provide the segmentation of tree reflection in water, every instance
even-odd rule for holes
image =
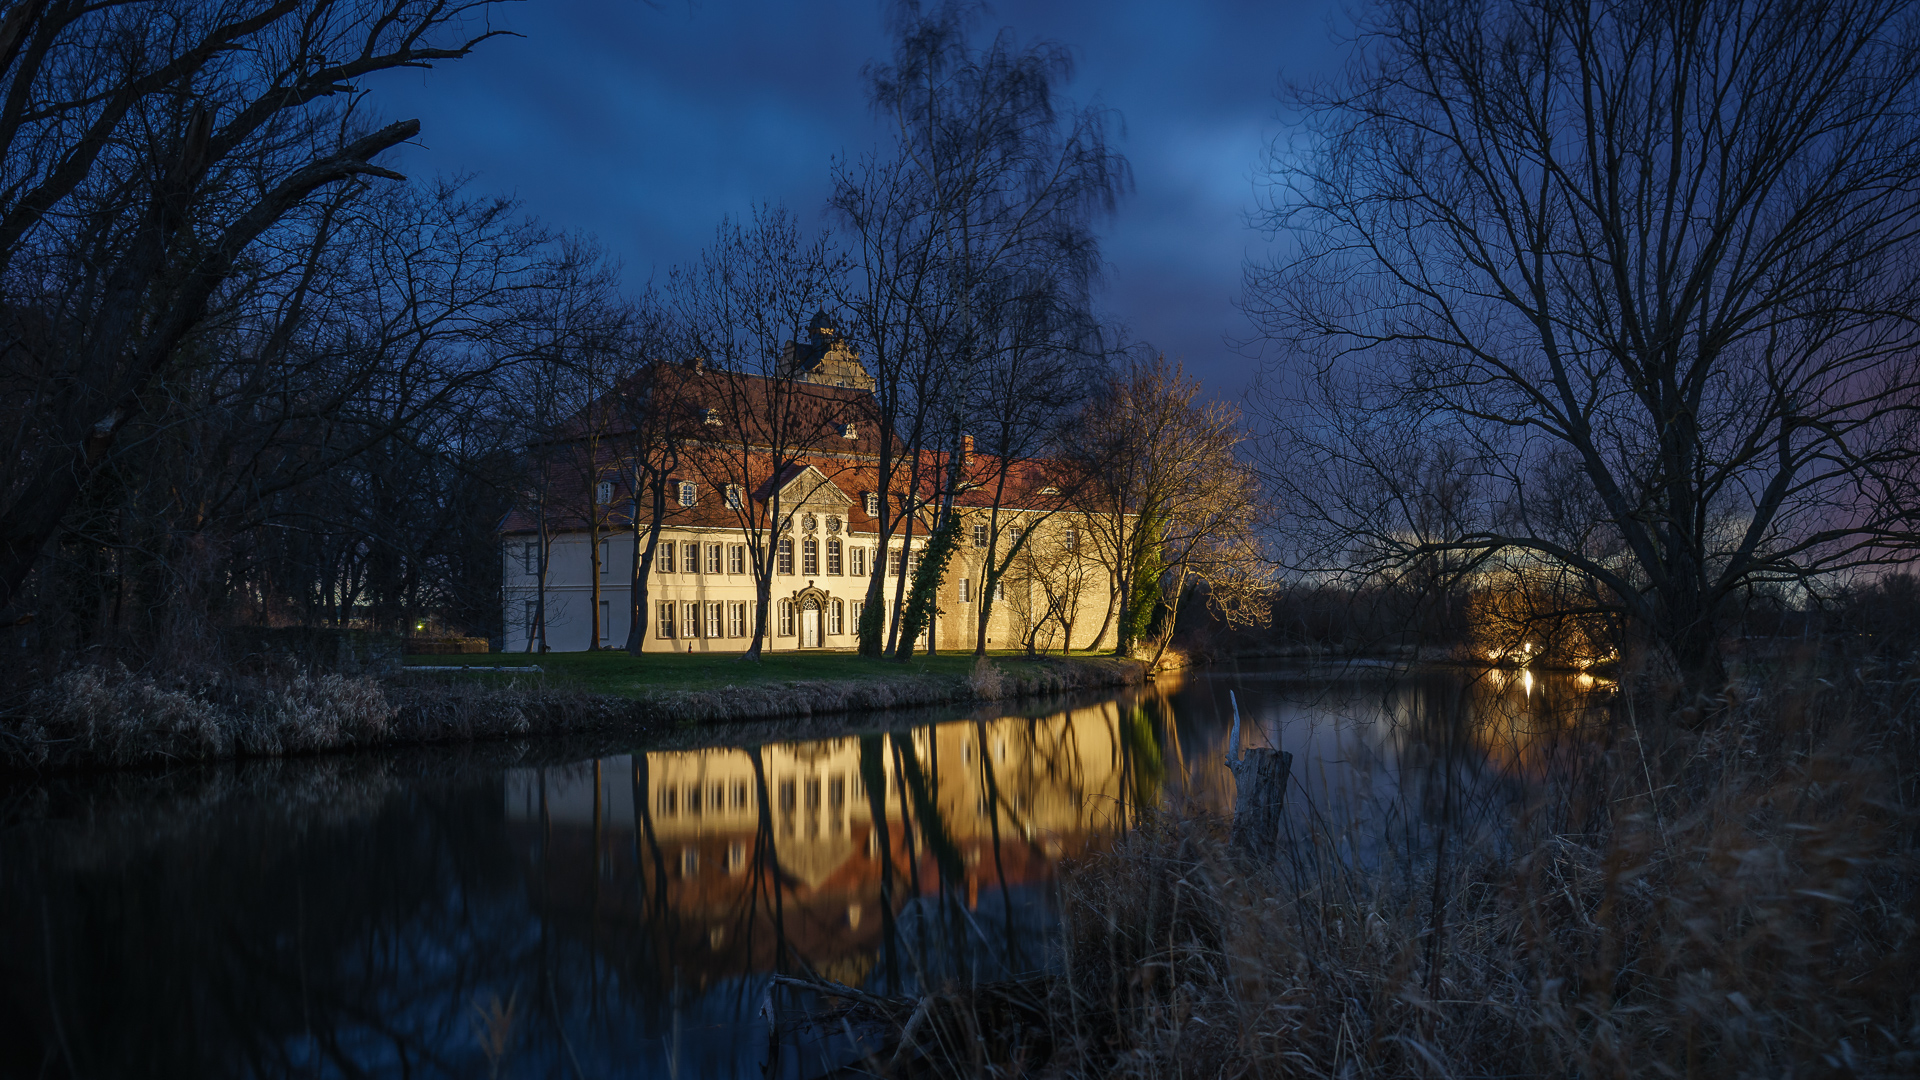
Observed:
[[[768,1010],[792,1004],[768,977],[784,971],[901,993],[949,979],[992,979],[1044,967],[1054,918],[1050,885],[1060,860],[1088,856],[1158,805],[1221,811],[1232,804],[1222,758],[1234,689],[1251,733],[1297,754],[1290,812],[1302,871],[1433,849],[1438,829],[1492,829],[1555,755],[1595,687],[1539,677],[1380,679],[1250,669],[1044,715],[976,715],[909,729],[741,747],[644,751],[509,767],[505,750],[258,764],[143,778],[19,785],[6,792],[10,821],[1,835],[0,1072],[11,1075],[757,1076],[773,1052]],[[777,1073],[810,1072],[804,1048],[783,1042]]]

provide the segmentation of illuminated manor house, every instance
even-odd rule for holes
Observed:
[[[879,426],[872,379],[856,355],[818,315],[806,341],[789,343],[781,379],[716,370],[699,363],[659,367],[648,399],[687,421],[678,438],[682,465],[667,485],[667,506],[649,583],[646,651],[738,652],[750,647],[754,636],[756,552],[774,549],[768,650],[854,649],[871,571],[884,559],[889,614],[901,610],[895,595],[909,586],[931,523],[934,482],[945,475],[945,456],[928,453],[920,463],[921,491],[908,492],[904,466],[889,497],[878,491]],[[548,649],[575,652],[597,645],[623,648],[628,636],[635,547],[631,419],[624,419],[618,389],[581,411],[548,449],[566,464],[543,471],[545,489],[528,496],[501,523],[505,651],[536,650],[543,611]],[[993,484],[997,461],[973,453],[968,439],[957,506],[962,517],[959,546],[937,591],[934,621],[921,644],[969,651],[975,643],[995,490],[1000,489],[1000,559],[1019,530],[1033,530],[991,605],[989,648],[1088,649],[1113,645],[1109,572],[1097,557],[1085,515],[1064,504],[1043,463],[1015,463],[1004,486]],[[877,516],[883,496],[916,509],[911,541],[897,525],[889,551],[881,551]],[[800,450],[778,456],[793,463],[775,472],[773,444]],[[599,595],[594,598],[594,546],[598,546]]]

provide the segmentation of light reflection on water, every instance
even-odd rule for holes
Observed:
[[[1278,745],[1296,754],[1289,823],[1310,858],[1365,863],[1393,850],[1418,852],[1435,825],[1492,831],[1592,700],[1593,681],[1502,672],[1388,678],[1380,671],[1250,667],[1035,715],[972,714],[906,728],[746,746],[616,752],[529,764],[448,754],[351,758],[187,771],[133,795],[90,792],[84,783],[8,791],[12,806],[43,806],[0,831],[0,982],[12,1006],[0,1018],[0,1072],[54,1075],[481,1075],[493,1070],[480,1038],[491,1016],[509,1048],[498,1075],[760,1075],[769,1054],[769,974],[806,971],[869,988],[904,991],[949,978],[993,978],[1043,967],[1054,915],[1050,885],[1060,861],[1097,853],[1151,805],[1226,812],[1233,796],[1223,757],[1235,698],[1251,745]],[[788,1045],[777,1072],[799,1076],[813,1067]]]

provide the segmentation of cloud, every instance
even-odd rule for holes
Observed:
[[[400,167],[423,173],[478,172],[481,187],[517,193],[529,212],[559,227],[592,233],[624,260],[634,281],[695,256],[723,215],[745,213],[755,201],[784,202],[805,221],[821,220],[834,155],[860,153],[886,138],[866,106],[861,69],[888,49],[879,6],[871,0],[711,0],[656,6],[603,0],[510,7],[502,17],[523,38],[489,41],[473,57],[425,73],[391,76],[374,88],[383,112],[422,119],[422,145],[400,155]],[[1244,225],[1264,144],[1276,133],[1274,94],[1283,70],[1296,77],[1329,70],[1331,3],[1282,4],[1061,0],[1004,7],[988,16],[993,24],[1011,24],[1022,39],[1051,38],[1071,47],[1078,66],[1070,94],[1116,109],[1139,188],[1106,230],[1107,307],[1170,355],[1180,355],[1217,393],[1233,393],[1245,380],[1244,361],[1226,351],[1222,337],[1245,332],[1234,306],[1244,254],[1260,240]]]

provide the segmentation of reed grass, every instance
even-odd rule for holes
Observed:
[[[1915,865],[1920,684],[1911,668],[1751,683],[1690,729],[1643,700],[1621,699],[1598,728],[1572,733],[1545,776],[1495,830],[1431,828],[1359,865],[1352,838],[1308,807],[1294,807],[1289,858],[1257,866],[1229,848],[1225,822],[1202,813],[1154,812],[1109,852],[1065,868],[1059,890],[1063,927],[1056,971],[1015,984],[944,988],[922,999],[918,1029],[870,1066],[892,1075],[1135,1077],[1883,1077],[1920,1075],[1920,866]]]

